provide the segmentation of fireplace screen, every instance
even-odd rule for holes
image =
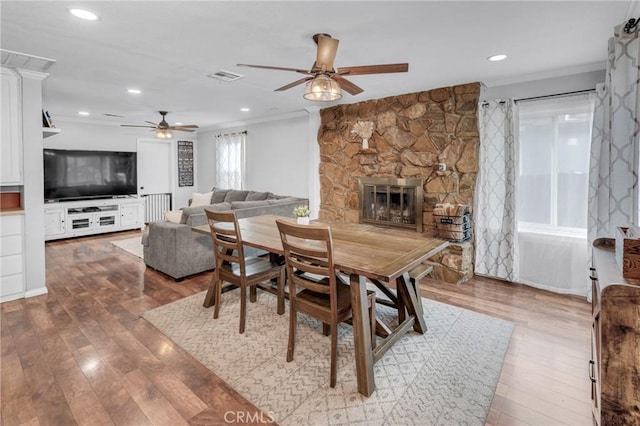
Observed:
[[[360,192],[360,223],[371,223],[383,225],[411,228],[422,233],[423,180],[418,179],[370,178],[359,178]]]

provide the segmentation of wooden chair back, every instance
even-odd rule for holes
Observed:
[[[245,259],[241,235],[237,218],[234,212],[215,212],[205,209],[206,214],[211,233],[214,248],[216,267],[222,269],[222,265],[238,264],[241,276],[246,276]]]
[[[328,226],[324,225],[299,225],[280,220],[276,220],[282,241],[290,286],[293,284],[294,288],[290,288],[289,293],[293,292],[297,286],[304,288],[317,293],[328,294],[334,299],[336,292],[336,273],[334,268],[332,235]]]

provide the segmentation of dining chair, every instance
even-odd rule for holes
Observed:
[[[352,318],[351,294],[349,285],[344,282],[335,269],[334,265],[332,233],[327,225],[298,225],[278,219],[276,221],[282,242],[287,270],[290,318],[287,354],[287,363],[293,360],[295,345],[298,311],[323,322],[323,335],[329,332],[331,340],[331,361],[330,386],[335,388],[337,372],[337,350],[338,324]],[[375,292],[367,291],[367,301],[371,326],[372,347],[375,347]]]
[[[278,314],[282,315],[284,311],[284,300],[285,266],[276,262],[272,262],[269,258],[257,256],[245,257],[242,239],[238,221],[234,212],[215,212],[205,209],[212,237],[215,256],[214,286],[215,292],[214,318],[218,318],[220,310],[222,297],[222,285],[224,281],[240,287],[240,320],[239,333],[244,333],[246,320],[246,289],[250,287],[252,303],[255,300],[256,286],[268,280],[277,280]]]

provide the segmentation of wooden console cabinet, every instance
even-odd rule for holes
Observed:
[[[624,279],[621,271],[615,260],[615,240],[602,238],[595,241],[593,251],[592,286],[593,292],[592,311],[593,315],[592,334],[592,359],[589,366],[589,372],[592,385],[592,405],[594,420],[597,425],[640,425],[640,280]]]

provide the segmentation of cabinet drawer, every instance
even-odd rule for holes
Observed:
[[[23,215],[8,215],[6,216],[0,216],[0,236],[15,235],[22,234],[23,231],[22,227],[23,219]]]
[[[0,277],[0,295],[3,297],[22,292],[24,291],[24,278],[23,274],[16,274],[9,276],[4,276]]]
[[[23,272],[23,258],[22,253],[17,255],[4,256],[0,257],[0,276],[4,277],[8,275],[18,274]]]
[[[18,254],[23,253],[22,240],[22,235],[12,235],[8,236],[0,236],[0,256],[6,256]]]

